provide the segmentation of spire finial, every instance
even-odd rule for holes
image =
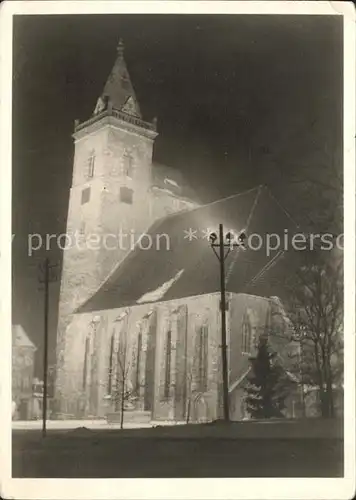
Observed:
[[[118,56],[122,58],[123,57],[124,49],[124,44],[122,38],[120,38],[119,41],[117,48],[117,50]]]

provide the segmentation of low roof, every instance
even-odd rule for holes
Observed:
[[[296,232],[296,224],[275,199],[267,188],[261,186],[245,192],[187,211],[170,215],[156,222],[142,239],[141,246],[137,245],[117,267],[97,292],[75,312],[80,313],[124,307],[142,303],[176,299],[185,297],[217,292],[220,290],[220,272],[219,263],[209,243],[208,232],[217,230],[219,223],[223,223],[226,230],[233,230],[236,234],[244,230],[249,238],[246,250],[232,250],[225,262],[226,270],[226,287],[228,292],[247,293],[263,296],[279,295],[278,284],[281,276],[290,265],[280,248],[267,251],[267,235],[277,234],[282,242],[284,234]],[[261,246],[259,250],[253,250],[260,242]],[[147,249],[142,248],[151,242],[151,247]],[[270,238],[274,245],[277,238]]]
[[[18,347],[31,347],[35,349],[37,349],[36,348],[35,344],[31,341],[25,331],[21,325],[17,324],[18,325],[12,325],[12,344]]]

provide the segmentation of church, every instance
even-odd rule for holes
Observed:
[[[225,307],[227,316],[230,418],[237,420],[247,417],[244,404],[244,386],[259,335],[271,329],[280,332],[277,348],[281,353],[286,347],[282,337],[287,327],[278,289],[279,275],[285,271],[285,254],[280,250],[267,251],[264,236],[269,233],[281,234],[293,224],[266,187],[262,186],[204,205],[197,202],[179,172],[153,162],[153,145],[158,134],[156,119],[149,123],[143,119],[125,61],[123,43],[119,42],[115,63],[90,117],[84,122],[76,121],[73,135],[75,147],[72,183],[68,207],[67,235],[77,235],[77,243],[64,249],[58,321],[56,395],[59,418],[108,418],[125,410],[125,418],[135,414],[138,421],[209,422],[222,416],[221,324],[221,307]],[[261,243],[245,250],[234,249],[226,262],[226,305],[221,305],[219,263],[209,243],[209,234],[221,224],[236,235],[243,231]]]

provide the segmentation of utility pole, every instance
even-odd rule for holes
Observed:
[[[48,352],[49,310],[49,283],[56,280],[51,275],[51,270],[57,267],[56,265],[50,265],[48,257],[46,258],[44,263],[43,274],[43,279],[40,279],[40,283],[44,283],[44,340],[43,363],[43,393],[42,416],[42,436],[46,437],[47,406],[48,384]]]
[[[228,382],[228,374],[227,351],[226,319],[226,302],[225,279],[225,250],[224,241],[223,224],[219,224],[219,253],[220,273],[221,309],[221,331],[222,343],[221,347],[222,351],[222,364],[223,386],[223,398],[224,420],[229,421],[229,405]]]
[[[220,267],[220,292],[221,298],[220,302],[221,318],[221,334],[222,366],[223,398],[224,421],[229,421],[230,417],[229,412],[229,399],[228,376],[227,345],[226,322],[226,297],[225,274],[225,261],[231,250],[238,247],[244,247],[244,241],[246,237],[245,233],[241,233],[236,240],[230,232],[224,235],[224,231],[223,224],[219,224],[219,236],[215,233],[210,234],[209,240],[212,248],[219,261]],[[218,253],[214,248],[218,248]]]

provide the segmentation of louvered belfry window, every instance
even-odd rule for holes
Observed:
[[[90,198],[90,187],[83,189],[81,195],[81,203],[82,205],[89,202]]]
[[[133,203],[133,190],[126,187],[121,187],[120,190],[120,201],[124,203],[131,204]]]

